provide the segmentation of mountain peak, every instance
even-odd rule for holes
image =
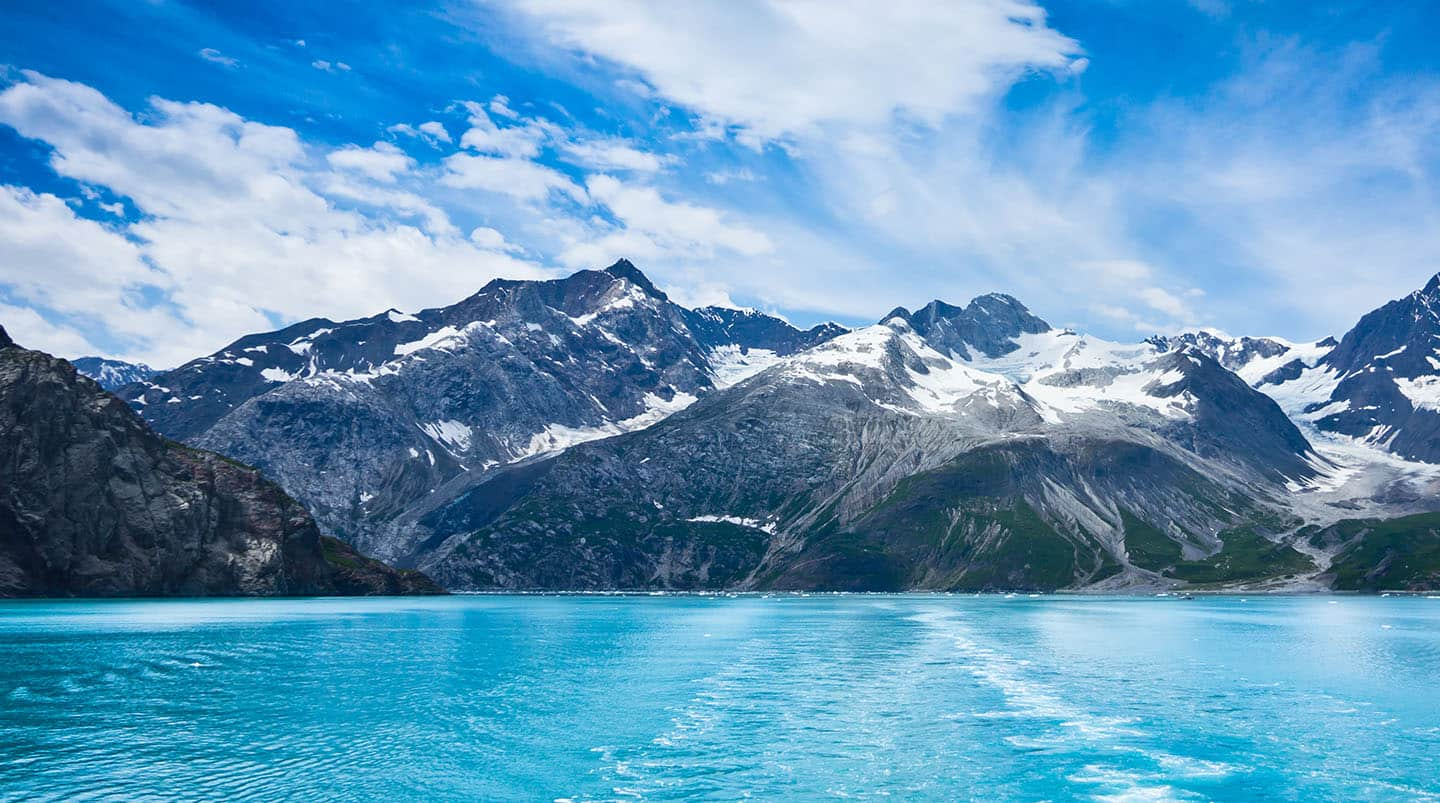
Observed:
[[[997,303],[1020,310],[1028,312],[1028,308],[1015,297],[1005,293],[993,292],[974,297],[970,302],[970,306],[980,305],[982,307],[986,307]]]
[[[1418,293],[1421,296],[1434,300],[1440,300],[1440,272],[1437,272]]]
[[[898,306],[891,311],[886,315],[882,317],[880,322],[883,324],[893,319],[898,318],[908,323],[911,316],[910,310],[902,306]]]
[[[1001,293],[990,293],[975,298],[964,308],[935,299],[913,314],[902,307],[897,308],[882,319],[882,324],[898,319],[909,325],[915,332],[940,351],[969,360],[971,347],[992,358],[1010,352],[1016,347],[1014,342],[1021,334],[1046,332],[1052,328],[1048,323],[1034,315],[1014,297]]]
[[[927,304],[916,313],[916,317],[923,316],[928,319],[938,318],[951,318],[964,313],[966,308],[954,306],[937,298]]]
[[[621,258],[609,267],[605,268],[604,272],[615,278],[627,280],[639,287],[647,293],[662,300],[668,300],[666,294],[658,289],[645,274],[638,269],[634,264],[627,259]]]
[[[0,349],[4,349],[14,347],[18,347],[9,336],[3,326],[0,326]]]

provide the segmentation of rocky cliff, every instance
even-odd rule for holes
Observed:
[[[0,328],[0,596],[290,595],[432,593],[440,590],[419,572],[398,572],[322,535],[306,510],[254,468],[159,437],[122,402],[63,360],[19,347]]]

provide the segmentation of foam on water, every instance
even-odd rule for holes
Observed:
[[[1148,800],[1229,799],[1438,799],[1440,785],[1440,700],[1431,691],[1440,666],[1440,607],[1423,598],[1092,599],[913,596],[668,596],[656,597],[466,597],[436,600],[327,600],[0,604],[0,799],[150,798],[257,799],[807,799],[831,797]]]

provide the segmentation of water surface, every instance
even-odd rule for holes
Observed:
[[[893,797],[903,799],[1440,799],[1440,598],[983,598],[916,595],[776,597],[465,597],[417,599],[26,602],[0,603],[0,798],[15,799],[678,799]]]

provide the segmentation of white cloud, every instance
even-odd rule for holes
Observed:
[[[453,142],[451,135],[444,125],[438,121],[428,121],[416,126],[404,123],[400,123],[389,126],[386,132],[419,139],[437,148],[444,144],[449,144]]]
[[[358,172],[383,183],[394,183],[398,174],[409,172],[415,165],[415,161],[396,146],[382,141],[367,149],[349,145],[331,152],[326,157],[331,165],[337,168]]]
[[[1193,319],[1193,315],[1186,304],[1180,299],[1161,288],[1155,287],[1145,287],[1138,290],[1137,295],[1143,302],[1153,309],[1175,318],[1188,321]]]
[[[849,311],[857,291],[885,304],[1005,289],[1060,319],[1089,311],[1096,302],[1135,306],[1166,325],[1216,323],[1237,331],[1274,330],[1300,339],[1346,328],[1365,310],[1417,287],[1440,265],[1440,204],[1431,190],[1440,178],[1440,81],[1385,72],[1380,41],[1321,51],[1275,36],[1237,41],[1240,68],[1207,90],[1125,108],[1112,141],[1092,141],[1093,108],[1078,77],[1102,67],[1025,0],[872,3],[789,0],[662,4],[633,0],[596,4],[573,0],[479,0],[504,7],[537,41],[576,55],[576,73],[614,64],[610,82],[629,101],[676,104],[691,115],[694,129],[672,134],[677,143],[736,141],[754,146],[779,143],[795,172],[767,174],[766,193],[728,186],[727,202],[746,210],[777,246],[771,259],[726,270],[731,291],[743,295],[778,294],[777,287],[809,284],[808,309]],[[1015,107],[1000,101],[1016,82],[1038,73],[1054,83],[1048,101]],[[853,283],[832,283],[821,271],[835,242],[857,263]],[[785,192],[812,207],[763,215],[750,211]],[[1096,266],[1111,261],[1110,270],[1131,286],[1096,281]],[[716,187],[726,180],[724,169],[711,169]],[[1225,3],[1199,3],[1212,13]]]
[[[239,65],[238,59],[226,56],[216,49],[207,47],[198,51],[196,55],[205,60],[223,66],[233,68]]]
[[[666,200],[655,187],[627,184],[609,175],[597,175],[586,181],[590,197],[608,208],[620,223],[620,227],[595,236],[577,237],[560,255],[561,262],[574,266],[596,265],[623,256],[644,260],[706,260],[714,258],[718,252],[730,252],[746,257],[755,257],[771,253],[775,246],[768,236],[757,229],[729,220],[718,210],[682,201]]]
[[[458,153],[447,157],[444,161],[447,172],[441,180],[445,185],[463,189],[478,189],[501,194],[528,201],[545,200],[554,190],[579,202],[585,202],[585,191],[559,171],[526,159]]]
[[[427,121],[418,126],[419,131],[437,141],[447,143],[453,142],[451,136],[443,124],[437,121]]]
[[[527,118],[517,125],[500,126],[490,116],[483,105],[477,102],[465,102],[465,106],[469,113],[470,128],[461,136],[460,147],[484,153],[517,158],[530,158],[538,155],[543,144],[558,133],[558,128],[546,121],[534,118]]]
[[[520,115],[509,107],[509,99],[503,95],[497,95],[492,98],[488,105],[490,112],[499,116],[513,120],[519,119]]]
[[[1,281],[21,303],[87,319],[121,343],[119,355],[169,365],[211,350],[241,334],[270,328],[269,313],[290,320],[318,315],[337,318],[365,315],[387,306],[414,308],[452,302],[495,276],[540,277],[550,272],[511,255],[475,246],[420,194],[375,179],[405,176],[365,161],[366,169],[327,170],[328,162],[287,128],[258,124],[216,106],[154,99],[139,119],[87,86],[26,72],[23,80],[0,92],[0,122],[53,147],[51,166],[63,176],[105,188],[131,202],[144,217],[117,230],[78,218],[60,199],[11,188],[0,196]],[[337,200],[357,201],[363,208],[343,209]]]
[[[355,180],[351,177],[343,174],[331,174],[315,178],[316,186],[329,199],[346,199],[393,213],[399,218],[412,218],[420,221],[424,230],[429,234],[448,237],[458,235],[458,231],[443,210],[415,193],[369,182]]]
[[[649,152],[640,150],[622,140],[607,139],[571,142],[564,146],[563,155],[569,161],[588,168],[604,171],[620,170],[647,173],[657,172],[675,160],[669,157],[661,157]]]
[[[807,133],[827,124],[885,125],[897,114],[935,126],[951,115],[969,111],[1012,77],[1032,68],[1066,69],[1081,48],[1046,25],[1044,10],[1024,0],[976,0],[948,3],[908,0],[880,4],[866,0],[751,0],[741,3],[656,3],[634,0],[593,3],[582,0],[512,0],[506,3],[539,25],[550,42],[603,57],[634,70],[659,93],[760,141]]]
[[[705,174],[706,179],[710,184],[723,185],[735,182],[750,182],[758,180],[758,176],[747,167],[734,170],[711,171]]]
[[[72,329],[52,324],[30,308],[14,306],[0,302],[0,323],[14,342],[23,347],[69,357],[89,356],[100,351],[82,335]]]
[[[112,331],[127,342],[145,341],[167,317],[141,304],[138,295],[143,286],[169,286],[168,277],[146,263],[141,247],[110,228],[76,215],[63,200],[54,195],[33,192],[21,187],[0,186],[0,285],[7,288],[12,299],[45,308],[67,316],[103,316]],[[47,334],[47,343],[56,340],[52,334]]]
[[[501,232],[493,228],[487,227],[477,227],[471,231],[469,237],[470,241],[479,247],[487,250],[513,252],[520,252],[524,249],[508,241]]]

